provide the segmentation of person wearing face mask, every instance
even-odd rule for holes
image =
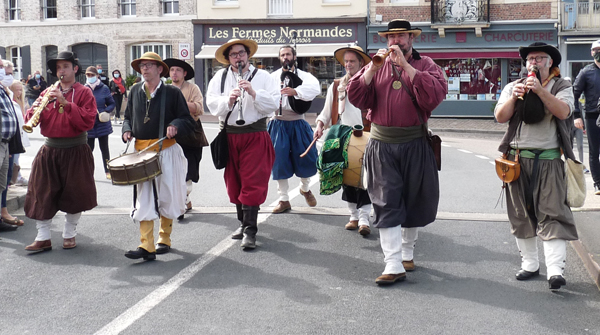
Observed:
[[[589,154],[589,168],[594,184],[594,195],[600,195],[600,127],[595,123],[600,114],[597,106],[600,95],[600,39],[592,43],[591,50],[591,54],[594,60],[592,64],[588,65],[581,70],[577,76],[573,85],[574,91],[574,98],[577,102],[583,93],[585,96],[585,110],[582,112],[579,102],[575,104],[574,114],[575,122],[575,127],[586,130],[588,140]]]
[[[290,44],[280,47],[279,57],[282,67],[270,75],[281,84],[279,105],[273,118],[269,123],[268,130],[275,149],[276,157],[272,173],[273,178],[278,184],[279,202],[273,210],[275,214],[282,213],[291,210],[289,194],[289,179],[295,175],[301,179],[300,193],[310,207],[315,207],[317,202],[309,187],[311,177],[317,173],[316,163],[318,155],[316,147],[313,146],[304,158],[298,157],[309,147],[314,135],[311,127],[305,119],[304,113],[306,110],[301,111],[297,108],[300,104],[306,106],[321,93],[320,81],[311,74],[297,68],[296,50]],[[288,81],[295,77],[300,79],[302,83],[295,87],[288,87],[282,80]],[[281,76],[286,72],[291,73],[289,77]]]
[[[107,179],[111,179],[107,164],[110,158],[108,139],[113,130],[110,120],[110,115],[115,108],[115,102],[109,88],[98,79],[98,73],[95,67],[91,66],[86,69],[85,76],[87,77],[85,86],[91,89],[95,97],[98,112],[93,129],[88,131],[88,144],[93,152],[95,145],[95,139],[97,138],[99,143],[102,156],[102,160],[105,174]]]
[[[98,76],[100,80],[104,85],[109,86],[109,80],[106,73],[103,69],[101,64],[97,64],[96,67],[98,74]]]
[[[32,78],[27,82],[26,98],[30,107],[39,96],[41,92],[47,88],[47,84],[45,80],[41,77],[40,71],[35,71]]]
[[[355,125],[364,126],[364,131],[370,131],[370,121],[363,119],[367,112],[357,108],[348,101],[346,90],[348,82],[358,71],[371,62],[371,58],[358,46],[349,47],[341,48],[335,51],[334,56],[339,63],[345,67],[346,71],[346,75],[339,80],[335,80],[330,86],[327,92],[326,100],[323,109],[316,120],[317,127],[314,134],[314,138],[321,138],[323,134],[323,129],[336,124],[339,117],[340,123],[353,128]],[[350,220],[344,227],[349,230],[354,230],[358,229],[359,234],[367,237],[370,233],[370,223],[371,201],[367,191],[359,188],[345,185],[341,185],[343,190],[342,199],[347,202],[350,213]],[[333,106],[338,106],[335,111]],[[335,191],[339,189],[339,183]],[[337,100],[336,104],[333,103]]]
[[[125,80],[121,76],[120,70],[114,70],[112,74],[113,78],[109,84],[110,90],[116,105],[115,110],[115,119],[118,124],[122,124],[120,113],[122,107],[123,99],[127,97],[125,84]]]

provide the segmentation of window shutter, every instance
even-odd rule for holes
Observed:
[[[26,46],[21,47],[21,60],[22,78],[27,78],[28,75],[31,74],[31,55],[30,46],[28,45]]]

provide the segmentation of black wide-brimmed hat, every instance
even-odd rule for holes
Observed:
[[[76,53],[69,51],[62,51],[58,53],[56,58],[47,61],[47,67],[50,73],[57,77],[56,70],[56,64],[58,60],[70,61],[74,66],[78,66],[77,73],[74,75],[79,75],[85,73],[81,66],[77,57]]]
[[[562,59],[561,55],[559,51],[556,47],[547,44],[543,42],[535,42],[526,47],[519,47],[519,53],[522,59],[526,62],[527,57],[530,52],[538,51],[546,53],[550,56],[553,61],[552,67],[558,67]]]
[[[410,22],[406,20],[402,19],[396,19],[388,22],[388,30],[378,32],[379,36],[384,36],[389,34],[408,33],[413,33],[414,37],[420,36],[421,32],[421,28],[412,28]]]
[[[178,59],[172,58],[167,58],[169,59],[164,59],[164,63],[166,63],[169,67],[170,68],[174,66],[182,68],[182,69],[187,73],[184,79],[186,80],[186,81],[191,79],[194,78],[195,74],[194,70],[190,64],[184,61]],[[166,76],[169,78],[170,74]]]

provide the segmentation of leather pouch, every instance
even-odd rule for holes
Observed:
[[[498,177],[505,183],[510,183],[516,181],[519,177],[520,173],[519,152],[518,149],[515,154],[515,160],[509,160],[506,155],[495,159],[496,170]]]

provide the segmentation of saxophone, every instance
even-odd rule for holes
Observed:
[[[46,91],[39,105],[35,109],[33,114],[29,121],[22,127],[24,131],[28,133],[32,133],[34,127],[38,125],[40,120],[40,116],[42,112],[46,107],[50,101],[49,93],[55,88],[59,85],[64,76],[61,76],[58,81],[57,81],[50,87]]]

